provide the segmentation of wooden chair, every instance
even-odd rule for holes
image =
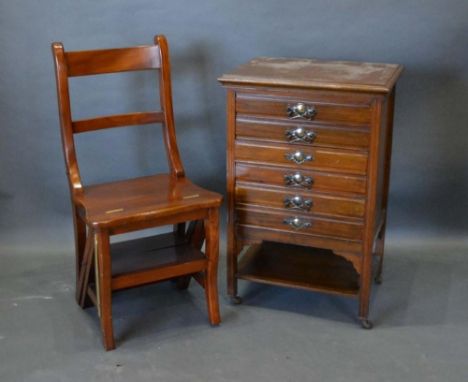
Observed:
[[[55,66],[62,141],[72,201],[76,248],[76,296],[78,304],[83,308],[92,303],[96,306],[99,314],[105,350],[115,349],[112,320],[111,295],[113,291],[170,279],[175,280],[180,288],[187,288],[192,276],[205,290],[210,324],[215,325],[220,323],[217,286],[217,271],[219,247],[219,209],[222,199],[221,195],[203,189],[190,182],[185,176],[177,146],[173,115],[168,45],[164,36],[160,35],[154,38],[154,45],[115,49],[66,52],[61,43],[52,43],[52,49]],[[156,123],[162,124],[164,139],[171,174],[162,174],[90,186],[82,186],[75,150],[74,135],[108,128]],[[161,110],[99,117],[83,120],[72,120],[68,78],[140,70],[157,70],[159,74],[159,85]],[[142,239],[133,240],[122,243],[110,244],[109,236],[163,225],[174,225],[173,232]],[[200,252],[205,238],[205,253]],[[187,230],[184,222],[191,222]]]

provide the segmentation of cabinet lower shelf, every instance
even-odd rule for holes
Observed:
[[[252,245],[240,259],[238,266],[237,278],[261,283],[343,295],[354,296],[359,293],[359,277],[350,262],[328,250],[271,242],[264,242],[259,245]]]

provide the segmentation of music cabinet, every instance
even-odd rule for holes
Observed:
[[[368,318],[372,276],[379,283],[382,269],[389,181],[395,84],[402,71],[401,65],[259,57],[218,78],[227,91],[228,288],[233,303],[241,302],[237,290],[237,279],[359,297],[359,320],[364,328],[373,327]]]

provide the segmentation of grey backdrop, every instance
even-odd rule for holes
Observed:
[[[179,145],[188,175],[199,184],[223,192],[225,185],[225,95],[215,78],[257,55],[306,57],[400,63],[406,67],[398,86],[395,121],[389,228],[391,240],[427,237],[435,239],[458,238],[465,240],[468,229],[468,162],[467,158],[468,130],[468,2],[464,0],[376,0],[230,1],[222,0],[180,1],[118,0],[84,1],[70,0],[14,1],[0,0],[0,243],[5,248],[27,250],[55,248],[64,244],[71,248],[72,235],[68,192],[60,143],[53,69],[50,47],[51,41],[62,41],[69,50],[124,46],[151,43],[154,34],[165,33],[169,40],[173,70],[173,93]],[[165,168],[158,126],[147,126],[79,136],[79,157],[85,182],[103,181],[151,173]],[[149,109],[154,99],[154,79],[144,72],[140,75],[114,76],[98,82],[93,79],[71,84],[75,116],[88,116],[101,112]]]

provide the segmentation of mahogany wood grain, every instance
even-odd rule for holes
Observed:
[[[67,52],[65,55],[66,63],[69,77],[93,75],[130,71],[157,69],[161,66],[160,49],[156,44],[155,46],[144,46],[124,48],[83,51]]]
[[[235,276],[237,272],[237,256],[241,249],[242,245],[235,235],[235,182],[236,176],[234,147],[236,122],[235,124],[235,92],[228,89],[227,94],[227,161],[226,165],[227,185],[227,235],[227,252],[229,255],[227,258],[227,282],[228,294],[233,298],[237,298],[237,284]]]
[[[78,304],[83,308],[85,307],[86,303],[86,290],[89,283],[89,279],[92,267],[95,261],[94,256],[94,235],[90,234],[87,238],[81,263],[80,264],[80,271],[78,280],[77,297]]]
[[[326,236],[333,238],[341,238],[349,240],[360,241],[363,239],[363,223],[358,221],[349,221],[320,217],[316,215],[309,214],[293,211],[282,211],[254,206],[244,206],[240,205],[236,208],[239,225],[254,226],[268,228],[273,230],[289,232],[293,234],[298,233]],[[298,217],[302,220],[311,224],[309,228],[295,229],[284,222],[284,220],[291,217]]]
[[[234,148],[236,160],[251,163],[277,165],[296,169],[317,170],[341,173],[345,173],[361,175],[365,175],[367,171],[367,163],[368,157],[365,152],[360,152],[319,148],[301,145],[273,145],[258,143],[240,141],[236,141]],[[295,153],[296,151],[300,151],[306,155],[312,155],[313,160],[298,164],[286,158],[287,154]]]
[[[86,207],[87,214],[84,218],[88,225],[107,227],[118,227],[133,222],[150,221],[155,219],[187,212],[206,209],[219,205],[221,201],[220,195],[197,186],[184,177],[176,178],[168,174],[160,174],[149,176],[101,184],[85,187],[81,196],[75,202]]]
[[[236,138],[241,139],[254,139],[268,142],[289,143],[285,132],[299,128],[305,129],[314,133],[315,137],[313,141],[310,145],[319,147],[346,148],[354,148],[362,150],[366,150],[369,145],[369,132],[368,128],[356,128],[334,125],[328,125],[315,123],[311,124],[305,124],[301,121],[280,121],[267,118],[257,118],[238,116],[236,120]]]
[[[371,149],[370,153],[371,157],[369,161],[368,172],[368,184],[366,216],[366,226],[364,230],[364,245],[361,269],[362,270],[360,281],[359,317],[363,322],[367,322],[369,312],[369,308],[371,288],[373,252],[376,220],[376,215],[378,215],[377,207],[377,194],[379,171],[379,163],[378,159],[380,154],[379,146],[380,142],[380,131],[382,115],[382,102],[376,101],[373,106],[373,121],[371,137]]]
[[[199,258],[197,259],[194,254],[196,250],[187,246],[188,252],[185,257],[180,256],[177,261],[169,262],[165,263],[160,266],[151,267],[141,271],[127,272],[123,274],[114,276],[112,279],[112,290],[116,290],[125,289],[151,283],[167,280],[185,275],[203,271],[207,266],[207,260],[201,253]],[[166,253],[172,255],[173,250],[168,250],[164,251],[160,251],[163,258],[165,257]],[[175,252],[180,255],[180,250]]]
[[[105,350],[115,349],[112,322],[112,291],[175,278],[187,287],[192,275],[206,291],[209,321],[214,325],[220,322],[217,285],[218,245],[219,226],[218,212],[222,199],[221,195],[203,189],[193,184],[186,178],[177,145],[174,122],[168,45],[164,36],[155,36],[154,45],[125,48],[74,52],[65,52],[62,43],[52,43],[56,76],[59,116],[63,148],[71,196],[75,229],[77,282],[77,300],[83,308],[90,301],[96,306],[99,314]],[[162,127],[170,174],[162,174],[95,185],[82,185],[75,150],[74,134],[109,128],[144,124],[160,123]],[[154,70],[159,79],[160,110],[94,117],[83,120],[72,120],[68,79],[75,76],[96,75],[135,70]],[[110,236],[164,225],[175,225],[175,231],[168,235],[110,245]],[[195,238],[192,231],[185,231],[185,222],[202,220],[207,233],[205,253],[200,252],[204,238],[204,231],[198,229]],[[94,269],[90,266],[94,258]]]
[[[126,126],[150,124],[153,123],[162,123],[164,120],[164,114],[161,112],[141,112],[137,113],[130,113],[126,114],[91,118],[84,120],[76,120],[72,122],[73,133],[81,133],[103,129]]]
[[[346,175],[310,170],[294,169],[283,167],[268,165],[261,165],[238,162],[235,167],[236,175],[236,179],[240,182],[244,182],[253,183],[257,185],[265,185],[282,186],[291,191],[308,189],[308,187],[302,186],[293,186],[285,184],[285,176],[294,174],[298,172],[304,177],[311,177],[313,182],[309,189],[323,192],[365,194],[366,190],[366,177],[346,174]]]
[[[343,91],[339,89],[323,89],[309,88],[268,86],[270,85],[245,86],[241,84],[230,83],[225,87],[234,91],[235,96],[240,95],[248,97],[260,97],[264,99],[280,99],[286,102],[301,101],[306,101],[310,102],[320,100],[320,102],[332,105],[347,105],[350,107],[365,108],[369,108],[377,94],[367,93],[359,93],[347,91]],[[219,79],[222,82],[224,76]],[[283,114],[283,119],[287,116]]]
[[[309,191],[291,190],[282,190],[264,186],[260,187],[256,187],[238,182],[236,189],[236,204],[247,204],[268,207],[282,210],[284,212],[293,214],[296,212],[335,217],[349,217],[362,218],[364,215],[365,199],[361,197],[344,197],[331,194],[323,194]],[[294,197],[299,196],[306,200],[311,201],[312,205],[309,211],[300,210],[285,206],[285,199]]]
[[[217,273],[219,254],[219,209],[213,207],[209,212],[208,216],[204,223],[206,235],[206,248],[208,265],[205,269],[205,291],[209,317],[210,323],[213,325],[217,325],[221,322],[218,299]]]
[[[386,144],[384,148],[385,152],[383,182],[382,188],[381,209],[381,216],[382,225],[377,228],[377,238],[376,253],[379,257],[379,261],[375,279],[378,284],[382,282],[381,277],[383,268],[383,264],[385,240],[386,226],[390,180],[391,160],[391,156],[393,140],[393,119],[394,113],[395,87],[389,96],[386,111]]]
[[[86,296],[85,300],[82,304],[80,298],[80,293],[83,289],[83,287],[80,283],[81,267],[85,253],[85,249],[87,240],[87,230],[86,225],[80,215],[78,210],[72,201],[72,212],[74,229],[75,247],[75,269],[76,273],[75,277],[76,281],[75,290],[75,296],[78,304],[82,307],[88,306]]]
[[[277,230],[267,227],[236,224],[235,231],[237,237],[242,238],[244,244],[258,244],[264,241],[271,241],[289,244],[329,249],[337,253],[354,253],[358,254],[362,253],[363,246],[361,241],[317,235],[314,235],[300,231],[292,233],[291,231]]]
[[[181,177],[185,175],[178,148],[176,136],[172,102],[172,94],[171,71],[169,57],[169,48],[165,36],[161,35],[154,37],[154,43],[159,47],[161,64],[161,68],[159,71],[159,90],[162,110],[164,114],[163,133],[166,147],[166,151],[172,174],[178,177]]]
[[[96,268],[97,270],[96,280],[97,288],[98,312],[100,319],[103,336],[103,342],[105,350],[111,350],[115,348],[115,344],[113,332],[112,315],[112,277],[110,249],[110,241],[108,232],[104,230],[100,230],[95,233],[94,239],[95,241],[95,247],[94,251],[97,264]]]
[[[359,318],[364,329],[373,326],[368,319],[372,269],[372,253],[373,247],[380,259],[377,273],[381,271],[387,202],[394,92],[395,84],[402,71],[401,65],[261,57],[251,61],[218,79],[228,90],[227,122],[228,126],[227,187],[228,195],[235,195],[228,205],[228,293],[237,302],[237,279],[242,278],[253,281],[288,286],[346,294],[346,284],[351,281],[346,273],[341,274],[343,286],[329,289],[326,285],[332,275],[325,272],[323,278],[308,276],[309,269],[288,268],[288,263],[302,256],[302,252],[291,245],[329,249],[347,261],[359,276],[354,292],[359,295]],[[285,196],[298,196],[316,202],[309,211],[287,210],[283,204]],[[242,269],[238,268],[238,258],[244,245],[260,245],[260,256],[248,256],[241,260]],[[299,127],[313,133],[314,137],[302,142],[298,139],[293,143],[288,131]],[[300,218],[311,225],[300,229],[282,223],[287,216]],[[281,254],[269,256],[272,251],[262,251],[266,241],[275,242]],[[299,103],[306,105],[311,113],[304,115],[287,109]],[[290,160],[287,155],[297,152],[296,160],[309,156],[312,160],[299,163]],[[335,256],[323,256],[324,262],[332,263]],[[296,180],[284,178],[298,173]],[[315,267],[312,262],[302,265]],[[311,177],[306,183],[303,177]]]
[[[340,124],[348,123],[352,125],[365,126],[369,125],[371,116],[369,108],[364,106],[344,105],[340,105],[324,103],[314,99],[294,98],[279,99],[275,98],[267,98],[260,95],[253,95],[241,93],[237,95],[237,113],[242,116],[267,116],[270,118],[277,118],[287,120],[287,113],[288,105],[293,105],[299,102],[305,103],[306,105],[314,108],[316,112],[315,117],[311,120],[299,119],[301,123],[308,125],[315,122],[328,122]]]

